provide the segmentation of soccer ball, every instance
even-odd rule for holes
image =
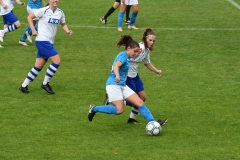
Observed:
[[[157,122],[155,121],[150,121],[146,126],[146,130],[147,134],[154,136],[158,135],[161,131],[162,129],[161,125]]]

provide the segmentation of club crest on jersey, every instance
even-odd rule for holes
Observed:
[[[49,19],[48,23],[59,24],[60,23],[60,19],[50,18]]]

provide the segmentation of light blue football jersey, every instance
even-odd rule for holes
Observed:
[[[130,66],[129,58],[126,52],[124,51],[123,51],[119,53],[115,59],[113,63],[111,72],[109,77],[106,83],[106,85],[117,85],[126,86],[126,77],[128,70]],[[117,61],[120,61],[122,63],[122,67],[121,65],[119,69],[120,78],[120,82],[117,83],[115,80],[116,75],[115,74],[113,70],[113,67]]]
[[[37,0],[35,3],[33,0],[29,0],[28,2],[28,6],[32,9],[38,9],[42,7],[42,0]]]

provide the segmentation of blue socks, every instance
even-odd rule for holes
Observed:
[[[109,106],[95,106],[93,109],[94,112],[99,112],[107,114],[113,114],[117,115],[117,109],[116,107],[112,105],[107,105]],[[150,111],[145,105],[142,106],[138,108],[138,109],[141,114],[148,122],[152,121],[156,121],[155,120]]]
[[[148,122],[152,121],[156,121],[155,120],[150,111],[145,105],[142,106],[138,108],[138,109],[141,114]]]
[[[93,109],[94,112],[99,112],[109,114],[113,114],[117,115],[117,108],[116,107],[112,105],[107,105],[109,106],[95,106]]]
[[[119,12],[118,17],[118,28],[121,28],[122,26],[122,21],[124,16],[124,12]]]
[[[26,32],[28,32],[30,36],[31,34],[32,36],[32,31],[30,27],[28,26],[24,31],[24,32],[20,40],[23,42],[25,42],[26,38],[27,40]],[[38,24],[37,24],[34,26],[35,30],[38,30]]]
[[[129,25],[132,26],[133,26],[133,25],[135,22],[138,12],[132,12],[132,15],[131,16]]]

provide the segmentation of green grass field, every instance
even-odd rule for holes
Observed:
[[[239,9],[227,0],[193,0],[168,0],[154,1],[140,0],[138,17],[135,24],[140,30],[128,30],[124,23],[122,33],[116,31],[118,10],[108,18],[108,25],[103,25],[99,20],[115,1],[104,0],[97,2],[93,0],[88,1],[60,0],[59,7],[64,11],[69,28],[73,30],[74,34],[71,38],[59,27],[54,45],[61,57],[61,65],[51,82],[56,95],[50,95],[40,88],[48,65],[46,65],[40,74],[29,86],[30,94],[23,94],[18,89],[35,62],[36,47],[33,43],[26,47],[20,46],[18,42],[27,24],[26,18],[27,14],[25,7],[15,5],[14,12],[22,23],[21,28],[8,34],[1,45],[5,47],[0,49],[0,160],[42,160],[46,159],[63,160],[124,160],[153,160],[157,159],[170,160],[220,160],[240,159],[239,149],[240,115],[240,60],[239,36],[240,32],[239,21]],[[146,120],[140,115],[136,119],[142,123],[138,125],[130,125],[126,123],[131,110],[130,106],[125,108],[125,112],[120,116],[113,115],[97,114],[91,123],[87,118],[89,104],[103,104],[105,89],[105,83],[110,71],[112,63],[115,57],[123,48],[116,48],[116,43],[121,34],[131,34],[139,42],[145,27],[152,27],[157,35],[154,51],[151,52],[151,61],[155,66],[163,71],[163,76],[159,77],[141,64],[139,73],[144,83],[147,96],[146,104],[156,119],[168,118],[169,122],[164,126],[161,135],[153,137],[145,133]],[[240,0],[233,1],[240,5]]]

